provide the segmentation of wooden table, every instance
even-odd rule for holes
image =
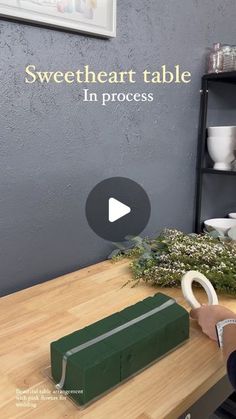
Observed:
[[[1,396],[0,414],[2,418],[62,418],[131,419],[138,418],[173,419],[186,416],[190,411],[192,419],[196,417],[196,411],[201,412],[201,419],[204,419],[205,407],[212,403],[220,404],[232,391],[226,379],[226,373],[222,355],[216,344],[202,334],[195,322],[191,322],[191,338],[186,344],[89,406],[83,410],[76,407],[69,399],[53,400],[54,385],[47,376],[49,365],[49,346],[50,342],[86,325],[122,309],[158,291],[159,290],[142,284],[134,288],[121,286],[131,277],[127,261],[114,262],[106,261],[8,296],[1,299],[0,306],[1,330],[0,350]],[[186,306],[180,290],[164,289],[165,293],[176,298],[180,304]],[[236,311],[235,298],[221,297],[221,303]],[[203,294],[199,291],[198,298],[203,298]],[[37,400],[29,400],[29,396],[33,397]]]

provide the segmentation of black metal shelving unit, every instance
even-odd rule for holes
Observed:
[[[221,83],[236,84],[236,71],[232,72],[207,74],[202,77],[201,88],[200,116],[199,123],[199,137],[198,141],[197,162],[197,171],[196,194],[195,217],[195,232],[200,233],[202,229],[201,221],[201,217],[202,197],[203,176],[208,175],[214,175],[236,176],[236,171],[227,171],[215,170],[206,166],[207,146],[206,142],[207,138],[207,126],[208,104],[209,89],[211,83]]]

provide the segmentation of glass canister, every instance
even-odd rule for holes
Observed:
[[[223,71],[226,72],[233,71],[234,69],[234,50],[232,46],[228,45],[224,45],[222,48],[223,56]]]
[[[215,43],[211,52],[210,53],[208,63],[208,73],[215,73],[222,72],[223,70],[223,53],[222,48],[220,43]]]
[[[234,60],[233,70],[236,71],[236,46],[234,46],[232,47],[233,51],[233,62]]]

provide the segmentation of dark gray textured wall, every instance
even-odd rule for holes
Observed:
[[[106,258],[112,246],[95,235],[87,225],[84,208],[87,195],[97,182],[110,176],[127,176],[140,183],[150,195],[152,206],[152,216],[144,234],[154,234],[167,225],[191,232],[193,223],[193,208],[200,77],[204,70],[206,47],[219,40],[228,43],[235,43],[235,25],[236,15],[235,0],[135,0],[118,0],[118,29],[117,38],[110,41],[4,21],[0,21],[0,75],[1,79],[0,112],[0,266],[1,292],[6,293],[23,288]],[[153,103],[112,104],[106,107],[93,103],[84,103],[80,100],[81,88],[77,85],[25,85],[24,80],[24,69],[29,64],[34,64],[41,70],[74,70],[89,63],[96,70],[119,70],[132,68],[138,72],[148,68],[156,70],[163,64],[170,66],[178,64],[192,72],[192,85],[148,87],[139,81],[134,87],[117,87],[116,91],[129,90],[154,92],[155,99]],[[95,91],[105,91],[103,86],[97,86]]]

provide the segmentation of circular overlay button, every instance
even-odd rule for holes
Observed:
[[[137,183],[130,179],[122,177],[114,177],[102,181],[93,188],[88,197],[86,204],[86,215],[88,223],[91,228],[97,235],[106,240],[116,242],[124,241],[126,236],[130,235],[135,236],[139,235],[146,226],[149,220],[151,211],[150,201],[148,196],[144,189]]]

